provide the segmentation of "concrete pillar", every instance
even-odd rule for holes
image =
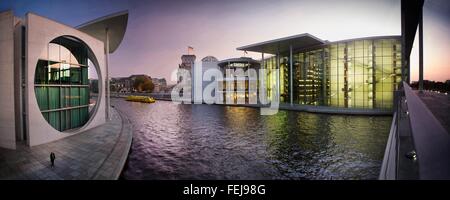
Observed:
[[[107,27],[105,30],[105,42],[106,40],[105,49],[105,59],[106,75],[105,79],[106,91],[105,98],[106,96],[106,119],[108,120],[112,119],[110,117],[110,89],[109,70],[109,31]]]
[[[289,78],[290,88],[289,86],[290,94],[290,103],[292,106],[293,102],[293,60],[292,45],[290,45],[290,55],[289,59],[290,61]]]
[[[261,88],[263,88],[266,92],[262,93],[265,94],[263,98],[265,99],[259,99],[260,103],[263,102],[267,102],[267,84],[267,80],[264,81],[265,85],[258,84],[259,88],[258,87],[258,92],[261,93]],[[262,52],[261,55],[262,56],[261,59],[261,63],[260,70],[263,69],[267,70],[265,68],[264,52]],[[258,78],[260,79],[266,79],[266,74],[265,74],[261,77]],[[266,71],[265,71],[266,73],[268,72]],[[261,83],[261,81],[258,82]],[[260,75],[259,73],[258,75]]]
[[[275,98],[281,99],[280,98],[281,94],[280,93],[281,89],[280,91],[280,65],[279,58],[280,60],[279,55],[279,49],[277,49],[276,60],[276,89],[275,91],[277,91]],[[273,92],[272,93],[273,95]]]
[[[15,124],[15,111],[14,85],[14,17],[12,11],[6,11],[4,12],[0,12],[0,68],[1,75],[0,82],[0,89],[1,93],[0,98],[0,147],[12,149],[16,149],[16,137],[15,133],[16,129]]]
[[[401,79],[403,83],[403,81],[407,81],[408,84],[409,82],[408,77],[409,72],[407,75],[407,70],[409,71],[409,67],[408,69],[407,67],[406,58],[407,58],[406,53],[406,40],[405,36],[406,34],[405,11],[406,13],[404,1],[402,0],[401,5],[401,34],[402,38],[401,38],[402,54],[402,58],[401,75]],[[400,85],[402,84],[401,82]]]
[[[423,92],[423,13],[422,8],[420,8],[419,17],[419,92]]]

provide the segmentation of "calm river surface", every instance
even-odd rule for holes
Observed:
[[[213,105],[176,105],[171,102],[161,101],[151,104],[127,102],[122,99],[112,99],[112,104],[129,117],[133,124],[134,134],[132,148],[127,165],[122,174],[123,179],[376,179],[380,169],[392,117],[375,117],[317,114],[288,111],[282,111],[272,116],[261,116],[259,109]]]

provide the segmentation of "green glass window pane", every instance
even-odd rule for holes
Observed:
[[[53,127],[58,130],[61,130],[60,123],[60,113],[57,111],[53,111],[55,112],[49,112],[49,117],[48,121],[52,126]]]
[[[70,103],[71,107],[79,106],[80,104],[80,97],[79,88],[70,88]]]
[[[65,94],[64,92],[65,97],[64,95],[65,103],[66,107],[70,107],[71,105],[70,99],[71,101],[70,94],[71,96],[70,92],[70,88],[66,87],[64,88]]]
[[[69,127],[65,124],[67,123],[66,120],[66,111],[64,110],[62,111],[60,111],[60,121],[61,131],[65,130]]]
[[[49,120],[49,113],[47,112],[45,113],[43,113],[43,115],[46,121],[48,122]]]
[[[83,85],[87,85],[89,84],[88,75],[88,68],[86,67],[81,67],[81,73],[82,83]]]
[[[49,55],[41,57],[36,66],[35,80],[35,84],[48,84],[48,86],[35,86],[36,100],[42,112],[43,116],[51,126],[57,130],[62,131],[82,126],[89,120],[89,109],[87,106],[82,108],[55,111],[55,109],[89,105],[89,88],[85,87],[80,87],[79,85],[89,85],[88,72],[88,49],[81,43],[77,43],[71,38],[60,37],[50,42],[49,47],[46,51]],[[65,44],[70,45],[70,49],[66,47]],[[61,84],[64,85],[69,87],[62,87]]]
[[[89,88],[80,88],[81,106],[82,105],[88,105],[89,103]]]
[[[60,91],[60,107],[62,108],[66,107],[65,96],[65,90],[62,86],[62,88],[58,88]]]
[[[36,65],[35,78],[35,84],[44,84],[48,83],[46,81],[47,69],[48,61],[40,60],[39,59],[37,66]]]
[[[89,114],[88,107],[85,107],[80,109],[81,121],[83,124],[87,122],[89,118]]]
[[[80,84],[81,80],[81,71],[79,67],[71,67],[70,70],[70,76],[71,84]]]
[[[71,116],[71,128],[75,128],[79,127],[81,123],[80,120],[80,114],[79,109],[72,109],[70,110]]]
[[[61,65],[61,69],[60,76],[61,84],[70,84],[70,66],[67,64],[63,64]]]
[[[57,87],[48,87],[49,93],[49,108],[52,109],[59,109],[60,107],[60,93],[59,95],[60,89]]]
[[[48,98],[48,88],[46,87],[35,87],[35,91],[36,97],[40,110],[47,110],[49,109]]]
[[[50,68],[48,70],[48,83],[51,84],[58,84],[60,83],[60,79],[59,64],[52,64]]]

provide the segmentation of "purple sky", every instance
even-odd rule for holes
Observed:
[[[42,0],[38,1],[14,0],[15,1],[0,1],[0,10],[13,9],[18,16],[23,16],[25,12],[30,11],[73,26],[115,12],[128,9],[130,14],[128,28],[121,46],[111,57],[110,73],[114,77],[135,74],[147,74],[153,77],[165,77],[170,83],[170,74],[178,67],[181,55],[187,53],[187,46],[192,46],[198,60],[208,55],[223,59],[243,56],[242,52],[235,50],[237,47],[263,41],[307,32],[325,40],[333,41],[361,37],[384,35],[400,35],[400,0],[349,0],[343,1],[327,0],[323,1],[301,0],[190,0],[145,1],[141,0],[129,1],[118,0],[98,1],[72,1]],[[450,79],[450,56],[448,56],[450,40],[450,2],[443,0],[427,0],[424,8],[425,34],[425,79],[440,80]],[[412,80],[417,79],[417,65],[416,58],[412,59]],[[249,56],[259,59],[261,55],[249,53]]]

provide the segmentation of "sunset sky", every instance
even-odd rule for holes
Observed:
[[[348,0],[344,1],[326,0],[322,1],[302,0],[183,0],[162,1],[142,0],[129,1],[117,0],[94,1],[88,0],[69,1],[65,0],[0,0],[0,12],[12,8],[17,16],[23,16],[29,11],[72,26],[76,26],[90,20],[123,10],[129,10],[128,28],[121,46],[111,57],[110,72],[113,77],[135,74],[147,74],[153,77],[170,79],[170,74],[179,66],[181,55],[187,53],[187,46],[193,47],[198,60],[209,55],[224,59],[243,56],[243,52],[235,50],[238,47],[259,42],[302,33],[309,33],[324,40],[333,41],[361,37],[387,35],[400,35],[400,0]],[[424,44],[425,79],[443,81],[450,79],[450,2],[446,0],[427,0],[424,7]],[[418,51],[415,47],[412,53],[412,80],[417,80],[418,62]],[[260,54],[250,54],[248,55],[260,60]]]

